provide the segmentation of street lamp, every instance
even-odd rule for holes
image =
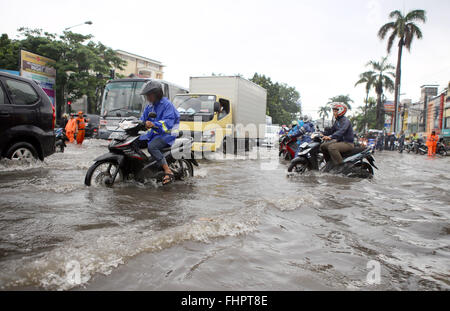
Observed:
[[[84,24],[88,25],[92,25],[94,23],[91,21],[87,21],[85,22],[80,24],[65,28],[65,31],[69,30],[75,27],[81,26],[82,25],[86,25]]]

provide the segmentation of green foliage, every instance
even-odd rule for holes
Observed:
[[[377,104],[376,99],[372,97],[368,99],[367,112],[367,118],[368,128],[371,129],[375,129],[377,125],[376,119],[377,117]],[[351,120],[356,129],[358,133],[364,132],[365,128],[365,107],[359,107],[359,108],[351,118]]]
[[[95,112],[99,94],[99,89],[103,88],[106,82],[106,79],[98,79],[96,75],[101,75],[105,77],[109,76],[109,71],[112,67],[121,69],[125,62],[117,56],[114,51],[101,43],[92,41],[93,36],[79,34],[67,31],[60,35],[44,32],[40,29],[19,28],[20,35],[18,40],[10,40],[6,34],[3,34],[0,39],[0,67],[5,69],[16,70],[20,70],[20,50],[24,50],[44,56],[56,60],[54,66],[57,72],[56,81],[56,98],[58,115],[60,115],[61,110],[66,101],[74,101],[87,94],[89,106],[89,112]]]
[[[378,35],[381,40],[384,40],[386,36],[390,33],[388,40],[388,44],[387,49],[389,54],[397,37],[399,40],[399,46],[405,46],[409,50],[410,50],[412,43],[415,38],[421,39],[423,36],[422,32],[415,22],[426,22],[426,11],[422,10],[414,10],[405,15],[397,10],[390,13],[389,17],[395,21],[390,22],[382,26],[379,31]]]
[[[267,90],[267,115],[272,116],[274,124],[289,124],[296,119],[296,114],[301,113],[300,94],[294,87],[291,87],[283,83],[274,82],[268,77],[255,73],[251,81],[259,85]]]
[[[336,102],[345,103],[350,111],[351,109],[352,111],[352,107],[350,103],[352,103],[354,102],[350,97],[349,95],[340,95],[333,97],[329,99],[330,101],[330,103]]]
[[[370,67],[372,71],[370,71],[375,79],[373,86],[377,94],[377,124],[376,129],[383,129],[384,125],[385,118],[384,111],[384,107],[382,101],[382,97],[385,91],[385,90],[392,91],[394,88],[394,83],[392,79],[395,78],[395,73],[390,70],[396,69],[394,66],[388,63],[388,58],[384,57],[379,61],[370,61],[366,66]]]

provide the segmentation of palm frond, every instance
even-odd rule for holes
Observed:
[[[405,20],[407,22],[417,21],[421,21],[424,23],[426,23],[427,19],[425,10],[413,10],[406,15]]]
[[[396,11],[392,11],[389,15],[390,18],[393,19],[402,19],[404,18],[402,13],[398,10],[394,10]]]
[[[387,34],[390,30],[395,30],[395,23],[393,22],[389,22],[381,27],[378,33],[378,37],[382,40],[384,39]]]
[[[388,40],[388,43],[387,52],[390,53],[392,49],[392,47],[396,38],[398,33],[397,30],[394,30]]]

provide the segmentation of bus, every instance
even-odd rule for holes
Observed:
[[[172,101],[176,95],[183,94],[187,94],[188,90],[175,84],[163,80],[140,78],[129,78],[125,79],[112,80],[107,83],[104,90],[101,103],[101,112],[100,127],[98,133],[98,138],[103,139],[108,139],[113,132],[121,131],[118,124],[125,119],[139,119],[145,109],[146,101],[140,94],[145,85],[152,80],[162,83],[164,96],[168,98]]]

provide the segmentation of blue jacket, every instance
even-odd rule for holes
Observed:
[[[329,136],[333,139],[337,140],[339,142],[343,142],[354,143],[354,137],[353,128],[351,122],[344,116],[342,116],[337,119],[333,126],[329,131],[325,131],[325,135]]]
[[[310,134],[314,132],[315,128],[313,124],[310,122],[306,122],[308,123],[304,123],[302,127],[298,127],[290,136],[294,138],[302,136],[301,142],[300,140],[298,143],[299,145],[303,144],[305,142],[311,142],[311,136]]]
[[[152,105],[147,105],[142,116],[140,120],[145,122],[150,121],[154,123],[157,128],[152,129],[148,130],[146,134],[141,136],[139,140],[147,140],[148,142],[152,141],[155,137],[160,137],[169,145],[173,145],[177,135],[172,134],[170,131],[173,130],[175,133],[179,127],[180,117],[179,113],[174,106],[168,99],[164,97],[158,102]],[[156,118],[150,118],[149,114],[153,112],[157,114]]]

